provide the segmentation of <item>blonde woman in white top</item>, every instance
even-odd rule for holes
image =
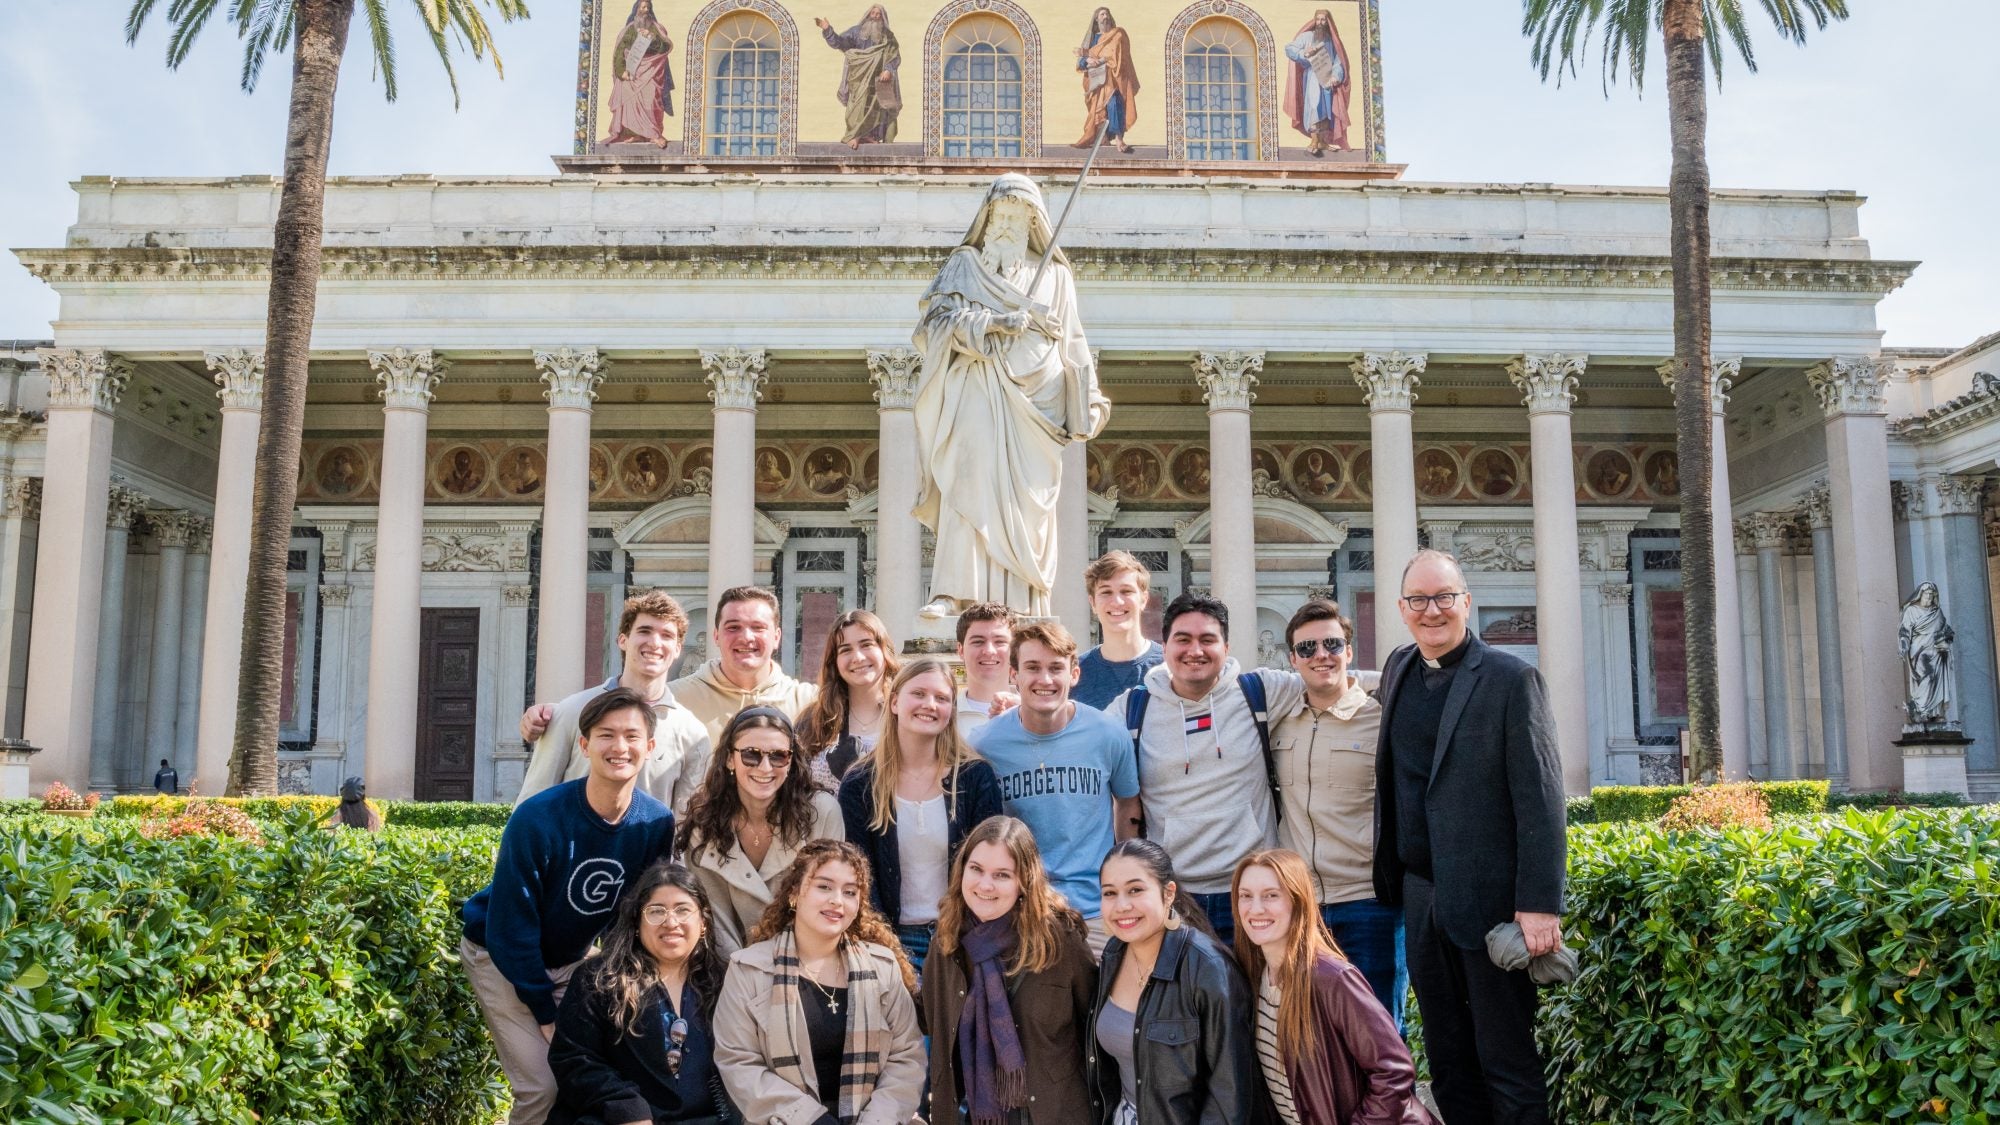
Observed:
[[[843,839],[844,829],[837,800],[814,785],[790,721],[777,707],[757,706],[741,710],[725,727],[701,789],[692,802],[677,837],[680,851],[710,900],[714,915],[713,937],[724,957],[745,946],[748,934],[772,902],[775,890],[801,848],[812,839]]]

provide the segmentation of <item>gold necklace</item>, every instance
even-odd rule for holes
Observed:
[[[835,990],[831,990],[805,971],[802,963],[799,975],[819,991],[831,1014],[838,1015],[840,1011],[840,1002],[834,995]]]

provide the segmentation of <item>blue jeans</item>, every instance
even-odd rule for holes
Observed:
[[[1405,1031],[1405,1008],[1409,985],[1404,938],[1405,923],[1403,910],[1384,906],[1372,898],[1321,906],[1321,916],[1348,960],[1364,974],[1377,998],[1393,1019],[1399,1032]]]
[[[1233,954],[1233,941],[1235,929],[1233,910],[1233,896],[1228,892],[1204,893],[1187,892],[1209,921],[1219,943],[1225,952]]]
[[[894,927],[898,938],[920,981],[925,961],[935,933],[935,923],[899,924]]]

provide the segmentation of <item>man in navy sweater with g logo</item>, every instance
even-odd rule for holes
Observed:
[[[588,701],[579,718],[579,744],[590,762],[588,775],[547,789],[516,807],[503,833],[492,882],[464,904],[461,955],[514,1095],[509,1125],[542,1125],[553,1105],[556,1089],[546,1053],[566,981],[611,918],[625,887],[654,862],[670,858],[675,821],[669,807],[636,787],[644,766],[654,749],[655,712],[630,689],[615,688]]]

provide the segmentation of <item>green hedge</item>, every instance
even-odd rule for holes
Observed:
[[[306,795],[263,798],[208,797],[183,795],[146,794],[113,796],[99,807],[99,816],[141,819],[154,815],[171,816],[181,812],[193,801],[211,802],[237,808],[257,821],[282,822],[296,816],[305,816],[311,819],[325,819],[338,808],[339,798],[330,796]]]
[[[1608,823],[1639,820],[1656,820],[1665,815],[1675,799],[1691,791],[1692,785],[1669,786],[1610,786],[1594,788],[1588,800],[1588,810],[1580,809],[1572,798],[1569,818],[1571,823]],[[1828,803],[1828,782],[1813,780],[1756,782],[1756,786],[1763,794],[1773,815],[1808,815],[1825,811]]]
[[[1964,807],[1970,803],[1958,794],[1951,792],[1920,793],[1884,792],[1867,792],[1863,793],[1836,793],[1829,796],[1827,803],[1829,809],[1848,808],[1875,809],[1904,807],[1927,808],[1953,808]]]
[[[1842,814],[1784,823],[1773,829],[1668,833],[1646,823],[1580,827],[1570,833],[1571,909],[1565,927],[1581,950],[1582,969],[1575,984],[1545,993],[1541,1037],[1560,1121],[1844,1122],[2000,1120],[2000,816],[1983,809]]]
[[[513,807],[508,803],[389,801],[380,803],[387,823],[400,826],[431,828],[504,827]]]
[[[448,831],[390,829],[380,834],[321,831],[300,814],[274,827],[265,847],[206,837],[147,840],[130,817],[9,821],[0,845],[0,1119],[12,1122],[258,1122],[267,1125],[489,1121],[504,1092],[483,1023],[456,959],[458,904],[488,878],[499,834],[491,829]]]
[[[18,798],[0,800],[0,819],[5,819],[21,817],[39,816],[43,810],[43,804],[40,798]]]

